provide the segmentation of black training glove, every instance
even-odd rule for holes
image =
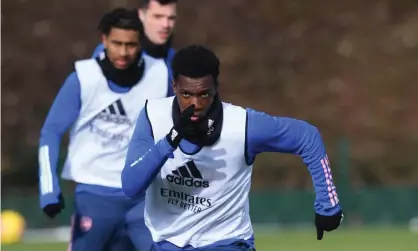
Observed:
[[[57,203],[51,204],[46,205],[43,209],[44,213],[51,218],[53,218],[62,211],[65,207],[65,202],[63,197],[62,194],[59,194],[58,199],[59,200]]]
[[[339,211],[339,212],[331,216],[326,216],[316,213],[315,218],[315,223],[317,231],[317,239],[320,240],[323,238],[324,231],[330,232],[331,231],[337,229],[340,225],[344,217],[343,211]]]
[[[187,125],[191,123],[191,117],[193,116],[195,109],[195,105],[192,105],[187,108],[181,113],[180,118],[174,125],[173,127],[167,135],[166,138],[169,143],[173,148],[177,148],[180,142],[184,135],[184,131]]]

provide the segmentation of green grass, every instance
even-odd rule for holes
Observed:
[[[320,241],[316,240],[316,235],[315,231],[310,232],[306,231],[285,231],[278,233],[270,233],[256,234],[256,246],[258,251],[278,251],[282,250],[287,251],[350,251],[356,250],[361,251],[409,251],[418,249],[418,234],[409,232],[407,229],[402,230],[398,229],[391,229],[353,230],[339,230],[324,234],[324,238]]]
[[[329,233],[325,233],[323,241],[317,241],[315,231],[297,230],[287,230],[278,232],[268,231],[260,231],[256,232],[256,243],[258,251],[343,251],[352,251],[356,249],[359,251],[405,251],[418,250],[418,233],[412,233],[405,229],[390,229],[383,228],[379,229],[342,229]],[[52,251],[67,250],[67,244],[24,244],[2,245],[2,251]]]

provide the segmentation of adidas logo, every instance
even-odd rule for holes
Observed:
[[[209,187],[209,182],[205,180],[203,180],[203,178],[200,172],[193,161],[188,161],[185,165],[180,167],[175,170],[171,171],[173,175],[170,174],[166,176],[167,181],[168,181],[177,185],[185,186],[190,187],[201,187],[205,188]]]
[[[129,119],[126,114],[125,110],[122,103],[120,99],[110,105],[105,109],[98,115],[98,118],[108,122],[111,122],[119,124],[131,124],[130,120]]]
[[[109,108],[107,108],[102,111],[103,113],[107,113],[111,114],[116,115],[126,116],[126,113],[122,103],[120,99],[117,100],[117,101],[112,104],[107,107]]]

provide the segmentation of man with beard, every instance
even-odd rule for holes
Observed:
[[[64,133],[71,127],[67,158],[63,168],[62,178],[76,182],[71,251],[98,251],[107,250],[114,244],[112,238],[121,229],[126,229],[138,251],[148,251],[152,243],[149,231],[143,223],[144,195],[139,195],[133,199],[126,197],[121,188],[121,172],[123,168],[128,146],[137,118],[147,99],[165,98],[168,91],[167,80],[168,76],[165,63],[142,53],[140,37],[143,32],[143,27],[136,13],[125,9],[116,9],[104,15],[99,26],[101,32],[104,49],[96,58],[82,60],[75,62],[75,71],[68,76],[53,102],[41,131],[39,151],[39,170],[40,204],[46,215],[53,218],[65,207],[57,175],[57,165],[60,141]],[[123,240],[115,250],[131,250]]]
[[[213,52],[199,45],[193,45],[178,51],[173,60],[173,89],[176,95],[165,99],[148,100],[140,114],[129,146],[125,166],[122,172],[122,187],[127,196],[134,197],[146,191],[145,208],[145,222],[152,235],[154,243],[152,251],[202,250],[207,251],[244,251],[255,250],[253,230],[250,217],[248,196],[250,189],[253,164],[257,155],[264,152],[277,152],[294,154],[300,156],[310,172],[316,194],[314,206],[317,240],[322,239],[324,231],[331,231],[339,227],[343,216],[333,181],[329,162],[321,136],[317,128],[303,121],[290,118],[271,116],[265,113],[227,103],[221,101],[218,93],[219,60]]]

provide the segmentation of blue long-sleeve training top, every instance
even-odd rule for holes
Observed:
[[[340,210],[339,204],[329,198],[329,194],[327,181],[329,181],[326,176],[330,169],[324,145],[320,134],[317,128],[304,121],[290,118],[271,116],[265,113],[256,111],[251,109],[247,109],[248,122],[247,127],[247,163],[252,163],[257,155],[264,152],[278,152],[299,155],[307,167],[312,177],[316,194],[315,205],[316,212],[323,215],[332,215],[336,213]],[[161,139],[155,144],[152,134],[150,125],[146,115],[145,108],[141,112],[129,146],[124,169],[122,173],[122,187],[127,196],[134,197],[138,194],[143,194],[159,172],[167,159],[172,156],[174,150],[165,138]],[[190,143],[183,139],[180,144],[183,150],[190,153],[194,152],[197,146]]]
[[[39,171],[40,201],[41,207],[58,202],[58,195],[61,193],[57,171],[57,166],[59,155],[60,144],[63,135],[75,122],[78,118],[81,106],[80,93],[80,83],[76,72],[72,72],[65,80],[56,97],[49,111],[46,119],[42,128],[39,143]],[[77,186],[77,192],[86,191],[96,194],[114,196],[126,196],[121,189],[92,185],[81,184]],[[169,87],[167,97],[175,95],[172,88],[171,71],[171,60],[174,55],[174,50],[170,49],[167,59],[165,59],[169,73],[169,78],[167,83]],[[121,87],[111,81],[107,81],[112,91],[119,93],[123,93],[129,91],[131,87]],[[97,57],[104,49],[103,44],[99,44],[95,49],[91,58]]]

